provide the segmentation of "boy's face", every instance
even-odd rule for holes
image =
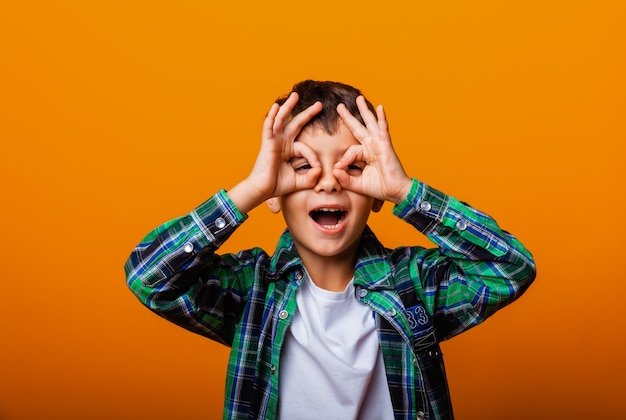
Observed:
[[[295,192],[275,199],[269,204],[272,211],[276,212],[282,209],[284,218],[292,234],[297,249],[303,259],[319,257],[354,257],[362,233],[367,221],[374,202],[373,198],[344,190],[333,174],[333,168],[350,146],[359,144],[347,127],[341,121],[335,135],[330,135],[323,130],[314,126],[308,127],[301,132],[296,141],[304,143],[316,153],[321,164],[321,173],[314,188]],[[290,162],[297,173],[311,169],[305,158],[296,158]],[[348,169],[351,176],[359,176],[365,165],[365,162],[354,162]]]

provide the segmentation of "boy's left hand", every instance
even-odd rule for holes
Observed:
[[[365,126],[349,112],[345,105],[341,104],[337,107],[337,111],[348,129],[360,144],[351,146],[335,166],[333,173],[345,189],[361,194],[388,201],[398,204],[407,196],[411,188],[412,181],[405,172],[399,159],[392,146],[386,118],[382,105],[377,106],[375,117],[368,107],[363,96],[359,96],[356,102]],[[359,161],[365,162],[366,165],[358,176],[350,175],[346,170],[350,164]]]

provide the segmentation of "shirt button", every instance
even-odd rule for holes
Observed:
[[[368,291],[365,289],[360,289],[358,295],[362,298],[366,297],[368,295]]]
[[[418,411],[417,414],[417,420],[423,420],[425,419],[425,415],[423,411]]]
[[[271,374],[275,374],[276,370],[276,368],[273,364],[270,368],[270,370]]]
[[[430,210],[431,210],[432,206],[430,202],[426,201],[422,201],[419,205],[419,207],[422,211],[427,212]]]
[[[457,220],[456,226],[459,230],[463,231],[467,229],[467,225],[468,226],[466,221],[462,219],[461,218],[458,222]]]
[[[285,319],[288,317],[288,312],[285,310],[281,310],[279,314],[279,318],[284,320]]]
[[[396,315],[396,310],[393,308],[391,308],[386,311],[386,312],[388,316],[393,317]]]
[[[226,226],[226,222],[223,217],[218,217],[215,222],[215,226],[219,229],[221,229],[225,227]]]
[[[303,278],[303,274],[301,270],[298,270],[295,274],[295,279],[297,280],[301,280]]]
[[[188,254],[193,252],[194,248],[193,244],[189,242],[185,244],[183,248],[183,251]]]

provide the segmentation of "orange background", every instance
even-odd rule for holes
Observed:
[[[386,105],[396,149],[409,173],[493,215],[501,225],[518,236],[535,255],[539,272],[536,282],[522,299],[483,325],[444,344],[453,401],[458,419],[624,418],[626,414],[626,278],[624,274],[626,95],[626,9],[624,1],[567,1],[333,2],[99,1],[9,1],[0,4],[0,90],[2,285],[0,316],[0,419],[139,419],[218,418],[221,414],[227,348],[168,324],[141,306],[126,288],[122,266],[131,249],[154,226],[190,210],[220,188],[229,188],[248,173],[257,151],[262,120],[273,100],[303,78],[339,80],[360,87],[373,102]],[[260,207],[223,248],[228,252],[259,244],[271,251],[283,226],[282,218]],[[428,243],[391,215],[388,203],[381,214],[373,216],[370,223],[387,246]]]

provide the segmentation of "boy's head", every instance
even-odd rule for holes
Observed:
[[[349,148],[360,144],[348,127],[344,124],[336,109],[339,104],[343,103],[355,118],[364,124],[355,101],[362,93],[353,87],[335,82],[322,82],[307,80],[294,85],[293,91],[299,94],[299,100],[291,113],[293,117],[319,100],[323,106],[322,110],[303,127],[295,141],[301,142],[318,157],[320,164],[320,172],[313,187],[296,191],[280,196],[270,198],[267,202],[272,212],[282,211],[285,220],[291,232],[297,250],[305,264],[322,261],[326,258],[342,256],[350,265],[356,254],[359,242],[371,211],[379,211],[384,201],[344,188],[336,174],[338,170],[334,166],[344,155]],[[312,169],[305,156],[291,158],[290,163],[296,173],[303,174]],[[355,161],[344,170],[354,177],[361,176],[367,162]],[[281,97],[276,101],[282,105],[289,97]],[[374,107],[367,101],[368,106],[376,116]]]
[[[333,135],[337,130],[338,124],[341,119],[336,109],[339,104],[343,103],[352,115],[358,119],[363,125],[364,123],[356,104],[356,98],[362,94],[359,90],[351,86],[338,82],[305,80],[294,85],[292,91],[298,93],[299,97],[298,102],[292,111],[291,116],[296,115],[318,101],[322,103],[323,107],[321,111],[310,120],[302,129],[311,126],[321,127],[328,134]],[[277,102],[280,106],[288,99],[288,95],[277,98]],[[376,115],[375,107],[366,99],[367,107]]]

